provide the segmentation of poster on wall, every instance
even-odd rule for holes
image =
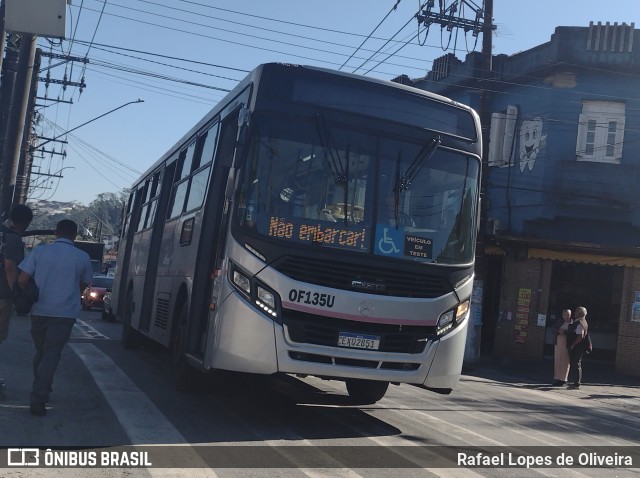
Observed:
[[[515,343],[526,344],[528,321],[528,317],[530,308],[531,296],[531,289],[521,288],[518,293],[518,298],[517,302],[515,326],[514,325],[515,333]]]
[[[471,323],[474,325],[482,325],[482,313],[483,285],[483,280],[476,279],[473,286],[471,302]]]
[[[632,305],[632,309],[631,320],[633,322],[640,322],[640,302],[636,302]]]

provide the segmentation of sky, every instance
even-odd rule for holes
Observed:
[[[72,0],[67,9],[66,40],[38,38],[38,46],[44,53],[67,54],[89,62],[69,62],[43,57],[39,76],[85,83],[86,88],[39,83],[36,133],[48,138],[60,136],[68,143],[49,142],[34,160],[34,173],[31,179],[30,200],[76,201],[88,205],[99,193],[119,192],[127,188],[205,114],[254,67],[262,63],[279,62],[313,65],[389,80],[403,74],[415,79],[427,75],[434,59],[451,52],[463,59],[468,52],[481,49],[482,39],[433,26],[427,31],[419,27],[415,18],[419,3],[412,0],[207,0]],[[494,0],[493,53],[511,55],[549,41],[557,26],[589,26],[589,22],[634,23],[640,12],[637,1],[565,0]],[[466,0],[463,15],[469,19],[476,18],[470,5],[481,6],[482,0]],[[443,1],[448,7],[454,0]]]

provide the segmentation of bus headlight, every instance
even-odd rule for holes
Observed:
[[[436,329],[436,335],[439,337],[444,335],[460,324],[464,319],[469,311],[470,301],[466,300],[454,308],[442,314],[438,321]]]
[[[232,264],[231,275],[232,282],[237,289],[258,309],[275,320],[279,323],[278,306],[279,297],[277,293],[269,288],[256,278],[253,278],[239,270],[235,264]]]
[[[257,296],[256,305],[259,307],[272,317],[277,318],[276,303],[274,294],[260,286],[257,286]]]
[[[251,287],[249,278],[244,275],[235,269],[233,272],[233,283],[241,290],[248,294],[251,294]]]
[[[273,294],[265,289],[259,286],[257,288],[257,292],[258,300],[270,307],[275,309],[275,298]]]

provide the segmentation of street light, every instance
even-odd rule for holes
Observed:
[[[69,130],[43,142],[36,146],[31,149],[33,150],[38,149],[50,142],[55,141],[59,138],[68,134],[90,123],[99,119],[120,109],[128,105],[136,103],[141,103],[145,101],[141,99],[136,99],[138,100],[128,102],[96,117]]]

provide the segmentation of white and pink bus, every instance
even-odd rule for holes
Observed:
[[[267,64],[257,67],[133,185],[124,216],[113,294],[113,308],[123,323],[123,345],[130,348],[146,337],[172,350],[177,385],[185,388],[199,371],[216,369],[256,373],[309,375],[344,381],[351,399],[361,403],[373,403],[383,397],[390,382],[418,384],[441,393],[449,393],[460,379],[473,283],[482,146],[479,119],[473,109],[437,95],[400,84],[307,66]]]

